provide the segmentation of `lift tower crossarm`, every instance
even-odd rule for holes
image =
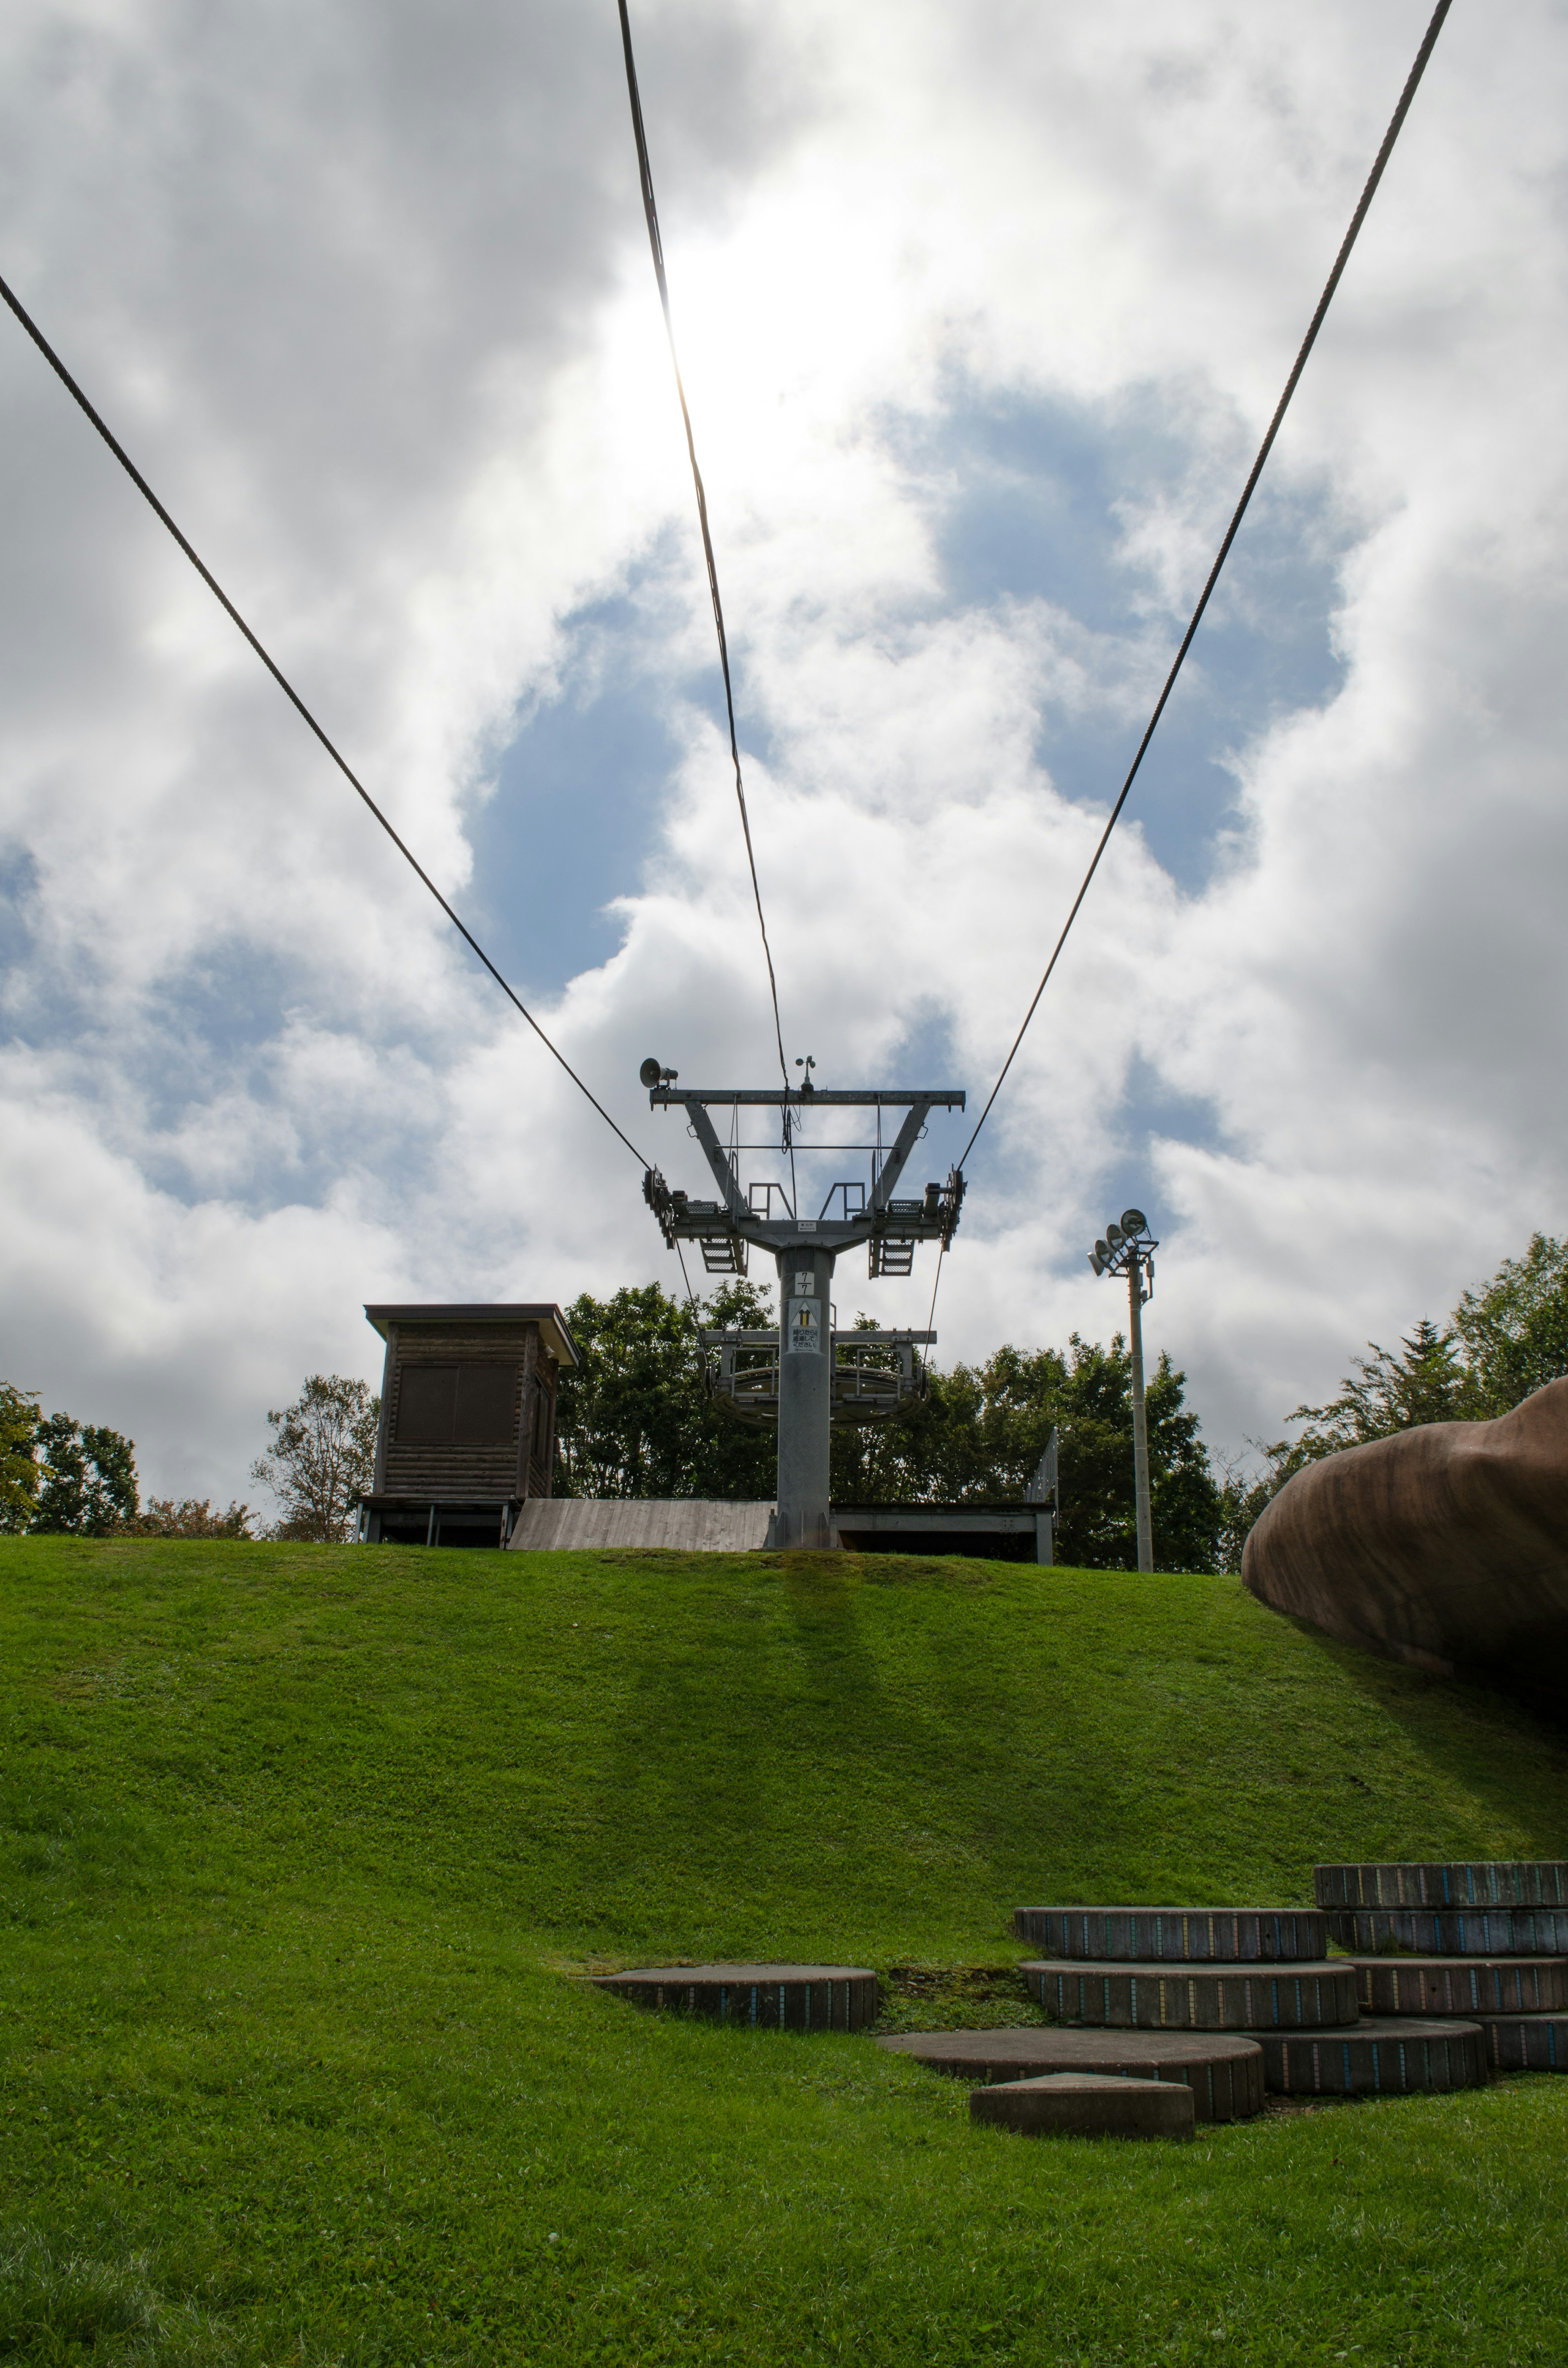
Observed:
[[[651,1108],[683,1108],[718,1185],[727,1223],[740,1237],[778,1250],[803,1235],[812,1235],[835,1253],[881,1235],[888,1226],[892,1195],[932,1109],[963,1110],[966,1097],[962,1089],[885,1089],[780,1088],[689,1089],[664,1084],[650,1089]],[[894,1142],[883,1156],[863,1212],[842,1220],[761,1217],[744,1194],[735,1167],[709,1115],[710,1107],[756,1106],[778,1109],[786,1114],[822,1108],[897,1109],[906,1113]],[[896,1230],[915,1238],[946,1238],[956,1223],[962,1182],[952,1178],[938,1207],[928,1210],[913,1203],[898,1212]],[[669,1237],[712,1235],[717,1212],[687,1205],[677,1196],[660,1217]]]

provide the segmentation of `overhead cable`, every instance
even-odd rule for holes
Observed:
[[[629,95],[637,152],[642,193],[659,294],[671,356],[695,490],[722,669],[736,794],[769,984],[779,1064],[786,1089],[790,1083],[781,1030],[778,989],[754,850],[739,749],[728,646],[704,487],[678,357],[632,46],[627,0],[618,0]],[[789,1112],[786,1104],[786,1140]]]
[[[477,958],[547,1050],[625,1146],[647,1167],[646,1160],[531,1014],[376,803],[308,706],[190,543],[8,284],[0,277],[0,294],[44,358],[296,711]]]
[[[1221,572],[1393,148],[1452,1],[1438,1],[1326,283],[1227,529],[1127,775],[1035,993],[958,1165],[965,1164],[1013,1064],[1119,817]]]

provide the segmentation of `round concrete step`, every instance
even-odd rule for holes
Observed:
[[[1358,2002],[1362,2014],[1455,2016],[1468,2020],[1485,2015],[1533,2014],[1568,2009],[1568,1957],[1483,1958],[1393,1957],[1353,1959],[1358,1970]]]
[[[1095,2074],[1056,2073],[1028,2079],[1000,2083],[973,2090],[970,2101],[971,2118],[977,2123],[1000,2126],[1021,2135],[1190,2139],[1194,2135],[1195,2112],[1192,2090],[1179,2082],[1108,2077]]]
[[[1127,1963],[1254,1963],[1321,1961],[1327,1952],[1326,1918],[1318,1910],[1159,1907],[1050,1907],[1016,1908],[1012,1921],[1018,1938],[1035,1944],[1046,1958]]]
[[[1541,2013],[1515,2016],[1483,2015],[1479,2018],[1487,2063],[1495,2071],[1523,2070],[1568,2072],[1568,2014]]]
[[[1497,1907],[1488,1909],[1372,1908],[1329,1910],[1327,1917],[1329,1937],[1350,1954],[1363,1955],[1401,1951],[1421,1956],[1466,1957],[1547,1956],[1568,1954],[1568,1908]]]
[[[1347,2023],[1358,2014],[1357,1967],[1346,1960],[1242,1968],[1231,1965],[1177,1970],[1154,1964],[1129,1965],[1112,1963],[1028,1961],[1018,1968],[1046,2011],[1062,2022],[1127,2028],[1249,2031],[1261,2026],[1285,2028]]]
[[[1181,2082],[1191,2089],[1197,2120],[1221,2122],[1247,2117],[1262,2109],[1263,2059],[1256,2036],[1035,2028],[911,2034],[880,2038],[875,2044],[887,2051],[905,2055],[944,2074],[988,2082],[1012,2082],[1059,2071]]]
[[[1481,1861],[1464,1862],[1337,1863],[1318,1866],[1314,1872],[1315,1898],[1322,1908],[1398,1908],[1425,1907],[1448,1910],[1517,1907],[1568,1909],[1568,1861]]]
[[[716,1963],[702,1964],[639,1968],[595,1978],[597,1984],[649,2009],[709,2018],[725,2022],[803,2032],[864,2029],[875,2021],[878,2009],[878,1978],[869,1969],[819,1964]]]
[[[1480,2025],[1472,2021],[1427,2021],[1403,2017],[1364,2021],[1344,2028],[1290,2034],[1259,2030],[1253,2034],[1262,2044],[1266,2087],[1276,2093],[1339,2095],[1448,2090],[1485,2085],[1488,2076],[1485,2045]]]

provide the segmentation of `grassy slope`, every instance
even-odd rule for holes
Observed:
[[[1559,2361],[1565,2347],[1553,2231],[1568,2203],[1568,2081],[1514,2079],[1475,2097],[1337,2108],[1214,2134],[1189,2149],[1031,2146],[968,2126],[965,2091],[852,2040],[718,2032],[642,2016],[567,1977],[589,1964],[713,1953],[1005,1962],[1007,1911],[1020,1900],[1305,1901],[1318,1857],[1568,1855],[1568,1747],[1496,1701],[1338,1649],[1261,1611],[1231,1581],[1040,1572],[1017,1565],[608,1555],[517,1557],[43,1540],[0,1543],[0,2202],[10,2260],[0,2347],[44,2360],[807,2362]]]

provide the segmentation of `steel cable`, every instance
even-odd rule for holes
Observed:
[[[336,767],[475,955],[543,1045],[621,1142],[646,1168],[650,1164],[614,1120],[523,1003],[401,837],[296,689],[210,570],[8,284],[0,278],[0,295],[142,495]]]
[[[739,750],[729,655],[714,551],[710,533],[704,484],[696,452],[694,434],[678,358],[632,45],[627,0],[618,0],[629,96],[638,159],[641,188],[657,285],[670,351],[694,485],[720,656],[736,792],[756,912],[767,971],[779,1064],[786,1090],[790,1083],[782,1035],[776,975],[759,885]],[[790,1135],[786,1103],[786,1142]]]
[[[1119,817],[1221,572],[1380,182],[1452,1],[1438,1],[1323,292],[1217,554],[1120,791],[1035,993],[958,1165],[963,1167],[1016,1057]]]

